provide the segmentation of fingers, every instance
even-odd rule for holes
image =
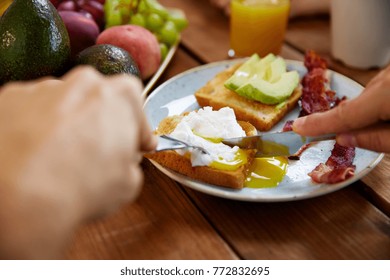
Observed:
[[[302,135],[313,136],[330,133],[340,133],[362,128],[390,118],[390,80],[388,85],[384,85],[383,82],[374,84],[369,88],[366,89],[361,95],[354,99],[342,102],[336,107],[326,112],[313,114],[296,120],[293,125],[293,130]]]
[[[340,145],[350,147],[358,147],[374,151],[381,152],[390,153],[390,141],[387,139],[390,139],[390,123],[381,123],[362,130],[360,130],[347,133],[343,133],[337,136],[336,140]]]
[[[140,167],[139,163],[131,165],[130,166],[126,177],[128,182],[126,183],[128,184],[127,191],[124,195],[124,199],[125,198],[127,202],[132,201],[133,201],[139,196],[143,182],[144,176],[143,178],[143,173]]]
[[[85,219],[88,220],[98,218],[114,212],[121,206],[126,203],[132,202],[136,200],[141,193],[142,185],[144,180],[144,176],[138,162],[136,163],[132,162],[126,170],[125,174],[116,178],[117,180],[109,183],[109,188],[105,188],[105,192],[104,192],[96,198],[95,194],[90,196],[86,212]]]
[[[73,69],[67,73],[63,76],[62,76],[61,80],[66,81],[75,81],[73,80],[78,79],[85,80],[83,84],[92,84],[90,83],[94,81],[88,81],[90,80],[86,78],[95,79],[93,80],[103,77],[103,75],[101,74],[91,66],[81,65],[83,66],[78,66]]]
[[[389,66],[378,73],[366,86],[366,88],[368,88],[377,83],[380,83],[388,77],[389,77],[390,73],[390,64]]]
[[[67,95],[71,104],[75,104],[90,95],[98,93],[90,89],[92,88],[102,86],[106,81],[104,76],[97,71],[93,67],[87,66],[78,66],[68,73],[62,77],[62,81],[63,81],[65,85],[61,90]]]
[[[141,81],[135,77],[127,75],[104,76],[105,79],[103,83],[102,75],[93,69],[92,67],[85,66],[83,67],[78,67],[63,77],[63,81],[67,82],[72,85],[76,84],[80,87],[89,87],[95,83],[101,86],[108,85],[110,89],[106,94],[116,98],[117,95],[121,95],[129,106],[129,108],[133,113],[133,117],[137,121],[139,133],[139,141],[140,145],[139,148],[143,151],[150,151],[156,148],[157,142],[142,110],[143,100],[141,96],[143,87]],[[82,97],[76,97],[69,100],[73,100]],[[81,92],[81,88],[78,88],[77,92]],[[76,80],[80,81],[77,83],[73,82]],[[135,127],[131,128],[128,129],[135,129]]]
[[[139,125],[140,143],[140,149],[145,152],[154,150],[157,145],[157,139],[153,134],[150,126],[142,109],[143,105],[143,100],[141,96],[142,92],[142,87],[141,83],[137,78],[130,76],[115,76],[116,84],[122,84],[122,91],[126,96],[130,105],[132,105],[134,113],[134,117],[138,120]]]
[[[143,87],[142,83],[138,78],[127,75],[122,75],[104,76],[99,73],[90,67],[78,67],[63,77],[63,81],[72,85],[77,85],[86,89],[94,87],[94,90],[84,91],[96,94],[104,101],[98,103],[105,106],[105,115],[104,119],[111,119],[112,123],[109,134],[118,141],[115,146],[120,157],[125,159],[123,162],[128,169],[124,177],[118,178],[121,182],[116,189],[120,191],[120,197],[122,202],[136,199],[140,191],[143,180],[143,175],[139,164],[141,157],[141,151],[148,151],[154,149],[156,142],[142,109],[143,105],[142,92]],[[76,92],[81,92],[79,87]],[[72,100],[77,99],[77,95]],[[111,193],[115,190],[111,189]],[[124,143],[120,145],[117,143]]]
[[[293,124],[293,130],[301,135],[310,136],[315,136],[330,133],[338,133],[353,130],[376,122],[378,118],[377,114],[377,110],[371,109],[362,110],[360,104],[362,101],[351,100],[349,101],[342,102],[336,107],[326,112],[317,113],[297,119]]]
[[[149,152],[155,150],[157,146],[157,138],[152,132],[152,130],[149,124],[143,111],[141,113],[141,132],[140,130],[141,136],[141,146],[140,144],[141,151],[145,152]]]

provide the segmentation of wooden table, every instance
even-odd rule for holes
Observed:
[[[172,180],[160,172],[147,160],[142,161],[142,165],[145,175],[145,181],[142,194],[136,202],[126,205],[113,215],[85,226],[78,231],[65,258],[74,259],[390,259],[390,155],[386,155],[379,165],[368,175],[361,180],[339,191],[321,197],[298,201],[278,203],[255,203],[234,201],[215,197],[194,191]],[[168,68],[159,81],[160,83],[187,69],[204,64],[227,59],[229,20],[223,13],[210,5],[208,0],[159,0],[167,6],[175,6],[184,10],[189,18],[190,26],[183,32],[180,46]],[[281,54],[284,58],[302,60],[304,51],[311,48],[328,59],[332,69],[350,77],[364,86],[379,70],[362,71],[350,69],[333,60],[330,55],[329,18],[323,17],[294,19],[289,25],[285,43]]]

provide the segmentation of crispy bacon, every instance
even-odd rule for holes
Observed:
[[[288,131],[292,131],[293,130],[292,126],[294,122],[293,120],[288,120],[285,124],[282,130],[284,132]]]
[[[318,55],[312,50],[310,50],[306,52],[304,60],[304,64],[308,71],[309,72],[310,72],[314,69],[319,69],[317,68],[326,69],[328,68],[326,60]]]
[[[301,109],[300,116],[309,115],[313,113],[326,111],[338,105],[345,97],[339,99],[334,91],[330,90],[329,81],[326,74],[327,68],[327,62],[313,51],[308,51],[305,56],[305,61],[304,63],[308,70],[308,72],[302,80],[303,90],[301,101]],[[327,161],[318,165],[313,171],[308,174],[314,182],[331,184],[343,181],[354,175],[355,167],[353,163],[355,155],[355,148],[341,146],[336,143]]]
[[[355,149],[350,147],[344,147],[336,143],[331,153],[331,155],[328,159],[325,164],[323,163],[319,164],[313,171],[308,174],[314,182],[321,183],[327,183],[331,184],[340,182],[345,180],[353,176],[356,167],[352,164],[355,156]]]
[[[330,82],[326,74],[327,69],[319,68],[312,68],[304,77],[302,81],[302,86],[301,109],[300,116],[304,116],[309,115],[313,113],[326,111],[332,108],[339,102],[334,91],[330,90],[329,87]]]
[[[327,73],[327,65],[326,61],[313,51],[308,51],[305,55],[305,59],[304,64],[308,71],[302,79],[302,96],[300,102],[301,110],[299,116],[305,116],[314,113],[326,111],[336,106],[342,101],[346,99],[346,97],[339,99],[334,91],[330,90],[330,82]],[[314,182],[331,184],[343,181],[354,175],[355,167],[353,163],[355,155],[355,149],[340,146],[336,143],[327,161],[318,165],[313,171],[308,174]],[[305,145],[294,155],[288,159],[299,160],[300,156],[310,145]],[[282,131],[292,131],[293,121],[287,121]]]

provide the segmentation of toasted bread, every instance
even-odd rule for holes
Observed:
[[[247,176],[248,170],[254,158],[255,150],[248,150],[248,159],[247,163],[239,167],[236,170],[232,171],[221,170],[207,166],[192,166],[189,155],[185,155],[183,156],[174,151],[164,151],[146,154],[144,156],[172,170],[197,180],[207,183],[215,185],[238,189],[243,188]],[[162,120],[155,132],[157,135],[170,134],[175,128],[183,116],[171,116]],[[257,134],[256,128],[248,122],[240,121],[238,122],[248,136]]]
[[[233,109],[238,120],[246,121],[254,125],[259,131],[268,131],[286,115],[290,111],[295,107],[302,93],[301,86],[297,87],[292,94],[286,101],[276,105],[268,105],[243,97],[228,89],[224,86],[224,82],[233,75],[233,74],[242,63],[238,63],[219,73],[204,86],[198,90],[195,94],[198,103],[201,107],[210,106],[215,110],[217,110],[223,107],[229,107]]]

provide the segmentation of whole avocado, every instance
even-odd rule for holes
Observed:
[[[138,67],[136,63],[128,52],[121,48],[108,44],[101,44],[92,46],[82,51],[77,55],[76,60],[76,65],[91,65],[96,69],[103,74],[108,75],[118,74],[122,73],[131,74],[136,76],[140,79],[140,72]]]
[[[14,0],[0,19],[0,84],[13,80],[29,80],[48,75],[62,75],[67,69],[70,57],[70,40],[66,28],[55,7],[47,0]]]

